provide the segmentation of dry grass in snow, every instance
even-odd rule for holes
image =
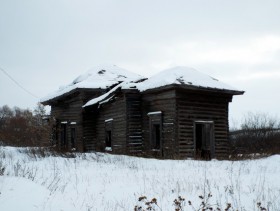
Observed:
[[[280,211],[280,156],[278,155],[256,160],[236,161],[225,161],[161,160],[95,153],[76,154],[71,158],[49,155],[43,157],[38,154],[30,153],[30,149],[24,148],[0,147],[0,174],[2,169],[2,176],[0,176],[0,210],[68,210],[95,210],[102,211],[133,210],[135,206],[139,204],[138,199],[142,195],[150,199],[155,197],[159,206],[158,210],[175,210],[173,202],[179,195],[190,201],[194,207],[198,207],[201,201],[198,196],[207,196],[210,192],[213,196],[209,203],[225,209],[227,203],[231,203],[234,209],[252,211],[257,210],[257,203],[260,202],[271,211]],[[184,210],[191,210],[187,203]]]

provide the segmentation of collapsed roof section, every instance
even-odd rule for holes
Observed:
[[[40,100],[41,102],[46,104],[50,101],[60,98],[69,94],[78,89],[107,89],[112,87],[122,82],[135,82],[140,81],[145,79],[143,76],[130,72],[126,70],[115,65],[103,65],[94,67],[78,77],[71,83],[65,86],[61,87],[56,91],[52,93]]]
[[[119,84],[106,93],[96,98],[92,99],[86,103],[83,107],[85,107],[97,104],[101,104],[105,102],[110,100],[114,95],[115,91],[121,88],[124,82],[123,82]]]

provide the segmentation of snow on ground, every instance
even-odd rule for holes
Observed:
[[[35,156],[25,148],[0,147],[0,170],[5,167],[4,175],[0,177],[0,210],[78,210],[117,210],[133,210],[138,203],[138,197],[145,195],[148,199],[157,198],[160,208],[167,211],[174,210],[173,200],[179,196],[185,197],[187,200],[191,200],[194,206],[198,207],[200,203],[199,195],[206,195],[211,192],[213,196],[210,201],[213,204],[220,204],[224,209],[228,201],[235,209],[251,211],[257,210],[256,203],[260,202],[271,211],[280,211],[280,156],[278,155],[256,160],[236,161],[219,161],[215,160],[209,161],[179,160],[161,160],[95,153],[76,154],[76,158],[69,158],[54,156],[43,157]]]
[[[1,192],[0,199],[0,210],[25,210],[32,211],[32,210],[36,211],[44,208],[44,204],[47,203],[47,199],[51,192],[45,187],[39,184],[37,184],[26,178],[20,177],[8,176],[4,176],[0,178],[0,188]]]

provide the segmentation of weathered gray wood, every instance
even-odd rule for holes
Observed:
[[[231,100],[232,96],[225,94],[221,94],[197,92],[193,93],[189,91],[177,90],[177,96],[176,94],[178,109],[178,133],[180,153],[180,157],[185,158],[183,157],[194,156],[194,135],[193,122],[197,120],[213,121],[214,125],[214,131],[215,151],[216,157],[221,157],[226,156],[228,147],[228,104]]]
[[[173,85],[146,91],[141,93],[136,90],[117,90],[114,94],[114,98],[109,102],[99,105],[93,105],[83,109],[82,106],[90,99],[101,95],[107,91],[105,90],[78,89],[60,98],[55,99],[51,102],[52,108],[52,115],[59,121],[76,122],[76,124],[71,126],[76,128],[77,144],[78,149],[82,151],[104,151],[106,134],[105,127],[105,121],[112,118],[112,153],[144,155],[167,158],[179,158],[194,157],[196,142],[195,144],[194,123],[197,121],[209,121],[213,122],[214,143],[215,153],[216,157],[221,158],[227,156],[228,144],[228,105],[232,99],[232,95],[237,93],[218,90],[202,89],[190,86],[185,86]],[[158,124],[160,121],[161,141],[161,150],[156,150],[151,149],[151,124]],[[161,111],[160,118],[148,116],[149,112]],[[70,137],[70,130],[67,130],[67,137]]]
[[[84,121],[83,111],[82,106],[89,100],[100,95],[105,92],[102,90],[78,89],[70,92],[70,94],[64,95],[54,100],[45,103],[51,105],[51,116],[56,120],[55,124],[57,124],[56,128],[60,129],[61,122],[67,122],[66,126],[67,136],[66,134],[67,139],[66,142],[68,143],[67,150],[71,150],[70,147],[70,141],[71,133],[70,135],[71,128],[76,128],[76,147],[78,151],[84,151],[86,147],[85,148],[84,141],[84,137],[90,138],[90,134],[86,131],[84,132],[84,125],[87,124],[88,119]],[[60,145],[60,133],[61,132],[57,131],[57,140],[53,140]],[[70,124],[73,123],[75,122],[75,124]]]

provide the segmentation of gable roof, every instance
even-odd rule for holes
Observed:
[[[145,81],[141,82],[143,83],[138,83],[137,86],[138,90],[142,92],[148,90],[163,87],[169,85],[184,85],[189,87],[206,88],[221,90],[225,90],[237,92],[243,92],[236,89],[231,86],[224,83],[212,77],[198,71],[192,68],[180,66],[172,68],[168,69],[167,69],[151,77]]]
[[[145,79],[143,76],[130,72],[126,70],[115,65],[103,65],[101,66],[96,66],[89,70],[85,73],[79,76],[71,83],[67,85],[60,88],[56,91],[41,99],[40,102],[46,102],[59,97],[66,95],[70,93],[76,89],[106,89],[111,87],[122,82],[131,82]]]

